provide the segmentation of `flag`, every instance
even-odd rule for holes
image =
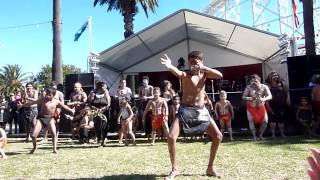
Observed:
[[[292,0],[292,10],[295,26],[297,28],[299,24],[299,20],[297,14],[297,5],[295,1],[296,0]]]
[[[88,21],[86,21],[79,30],[78,30],[74,36],[74,41],[78,41],[78,40],[83,32],[84,32],[88,25]]]

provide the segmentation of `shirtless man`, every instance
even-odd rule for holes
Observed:
[[[30,136],[30,135],[32,132],[32,128],[34,128],[36,123],[36,118],[38,115],[38,111],[37,104],[32,104],[34,105],[26,106],[25,105],[24,112],[24,116],[26,123],[26,142],[29,142]],[[38,99],[38,91],[34,89],[32,83],[27,83],[26,86],[25,98],[25,102],[27,103],[31,101],[37,101]]]
[[[191,69],[187,72],[181,71],[171,64],[171,60],[165,53],[160,62],[173,73],[177,77],[181,80],[183,92],[182,97],[182,101],[177,115],[172,124],[168,137],[168,146],[172,167],[170,174],[165,179],[169,180],[174,178],[178,174],[176,158],[176,141],[179,135],[180,129],[180,124],[182,125],[184,133],[189,134],[206,132],[211,138],[212,143],[211,148],[208,166],[207,165],[206,175],[211,176],[218,176],[213,167],[213,163],[220,143],[222,139],[222,135],[205,106],[205,82],[207,78],[216,79],[222,79],[222,74],[218,71],[203,65],[203,53],[198,51],[192,51],[188,56],[188,63]]]
[[[272,96],[268,86],[265,85],[260,83],[261,79],[257,74],[255,74],[251,76],[250,84],[246,87],[243,93],[242,99],[246,101],[247,103],[247,116],[249,124],[249,127],[252,133],[254,142],[257,139],[255,125],[255,124],[259,124],[260,125],[259,130],[259,134],[258,138],[263,140],[263,134],[267,126],[268,122],[268,115],[265,106],[265,102],[272,99]]]
[[[80,82],[76,82],[74,85],[74,90],[75,91],[71,92],[69,102],[66,104],[71,107],[75,109],[75,113],[73,118],[72,121],[72,138],[74,138],[75,134],[73,130],[75,129],[73,128],[79,128],[79,127],[81,123],[80,123],[85,116],[82,115],[86,114],[88,113],[80,113],[82,109],[84,109],[86,105],[87,100],[87,96],[85,92],[84,92],[82,88],[82,84]],[[80,132],[80,140],[87,139],[88,134],[87,129],[88,128],[82,128]]]
[[[39,114],[32,136],[33,148],[30,153],[33,154],[34,152],[37,148],[37,137],[43,126],[46,126],[51,130],[52,134],[53,149],[53,153],[57,153],[57,139],[55,122],[54,115],[56,111],[57,108],[62,108],[74,114],[74,110],[65,105],[58,100],[54,98],[56,94],[56,90],[52,88],[48,88],[50,89],[46,89],[46,92],[45,97],[41,98],[36,101],[31,101],[22,105],[19,105],[19,108],[32,105],[33,104],[37,104],[40,106],[40,110]]]
[[[161,91],[159,87],[154,87],[153,89],[153,93],[154,97],[151,101],[150,99],[147,104],[143,115],[142,121],[144,124],[148,111],[151,110],[152,112],[152,131],[151,136],[152,134],[152,140],[151,144],[152,146],[155,142],[155,138],[157,133],[160,134],[163,126],[165,134],[166,137],[169,131],[168,124],[168,106],[166,101],[165,98],[160,97],[161,93]]]
[[[153,99],[153,86],[149,85],[149,77],[147,76],[143,76],[142,83],[142,84],[139,88],[139,96],[140,104],[139,111],[141,116],[139,117],[142,117],[144,111],[147,104],[150,99]],[[150,135],[151,131],[151,124],[150,126],[148,119],[147,122],[146,120],[144,125],[142,122],[143,129],[144,129],[146,134],[149,135]],[[148,115],[147,119],[149,117]],[[149,140],[149,137],[148,138]]]

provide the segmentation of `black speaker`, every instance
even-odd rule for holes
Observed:
[[[81,73],[77,74],[69,74],[65,75],[64,81],[64,85],[65,89],[64,88],[65,94],[65,99],[68,100],[69,100],[71,92],[73,91],[74,85],[76,82],[80,82],[85,93],[88,95],[93,88],[94,90],[94,74],[92,73]]]
[[[311,77],[315,74],[320,74],[320,56],[316,55],[312,55],[314,56],[304,56],[288,57],[287,61],[289,84],[290,89],[295,89],[308,88],[311,80]]]

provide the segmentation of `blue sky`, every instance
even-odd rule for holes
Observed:
[[[52,28],[51,24],[52,16],[52,0],[20,0],[16,1],[8,0],[1,0],[0,5],[0,67],[6,64],[21,64],[23,72],[29,72],[38,73],[43,65],[52,64]],[[106,6],[102,6],[93,7],[93,0],[61,0],[62,20],[62,59],[64,64],[72,64],[84,70],[88,69],[86,63],[89,52],[87,30],[85,31],[77,42],[73,41],[74,35],[90,16],[92,16],[93,48],[94,52],[100,52],[123,40],[123,34],[124,30],[123,18],[118,11],[106,12]],[[202,11],[211,0],[159,0],[159,6],[154,14],[150,12],[148,19],[142,10],[135,16],[134,27],[134,31],[138,32],[165,17],[181,9],[191,9],[197,11]],[[241,22],[250,26],[253,24],[248,23],[252,18],[249,13],[251,9],[250,1],[243,1],[241,12]],[[27,24],[33,24],[35,25],[17,28],[8,28]],[[301,12],[301,3],[296,1],[299,7]],[[277,25],[271,24],[273,30]],[[267,18],[273,18],[271,13]]]
[[[52,0],[20,0],[16,1],[8,0],[1,0],[0,7],[0,67],[6,64],[21,64],[23,72],[29,72],[38,73],[43,65],[52,63],[52,29],[50,21],[52,20]],[[95,52],[100,52],[123,40],[123,18],[118,11],[107,12],[105,7],[93,7],[93,0],[61,0],[62,18],[62,59],[64,64],[72,64],[86,71],[86,61],[88,54],[88,45],[87,30],[83,33],[78,42],[73,41],[74,35],[86,20],[88,16],[92,16],[93,22],[92,26],[93,36],[93,48]],[[136,15],[134,23],[134,31],[137,32],[145,28],[159,20],[183,8],[192,9],[198,11],[202,10],[209,2],[209,0],[176,0],[172,1],[166,0],[159,0],[159,7],[154,14],[150,13],[148,19],[142,10]],[[16,28],[6,28],[25,24],[39,24],[32,26]],[[45,22],[43,25],[37,23]]]

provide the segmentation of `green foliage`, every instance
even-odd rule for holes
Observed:
[[[42,66],[40,72],[36,75],[36,79],[39,84],[43,87],[48,87],[50,83],[52,80],[52,69],[51,65],[47,65],[49,64]],[[77,66],[66,64],[68,65],[63,65],[63,78],[66,74],[81,73],[82,73],[81,69],[76,67]]]
[[[12,65],[7,65],[3,66],[0,70],[0,94],[7,96],[11,93],[13,93],[17,91],[17,90],[21,90],[23,87],[23,83],[26,83],[27,79],[26,74],[28,73],[24,73],[22,72],[22,68],[20,65],[16,64]]]
[[[137,13],[138,11],[137,2],[138,4],[139,2],[148,18],[148,11],[155,12],[156,7],[158,7],[158,0],[142,0],[144,1],[138,0],[133,0],[129,1],[125,0],[96,0],[94,1],[94,5],[95,7],[98,3],[101,6],[106,5],[108,6],[107,11],[116,10],[120,12],[122,14],[127,12],[129,10],[127,9],[132,10],[132,8],[134,12],[131,13]]]

